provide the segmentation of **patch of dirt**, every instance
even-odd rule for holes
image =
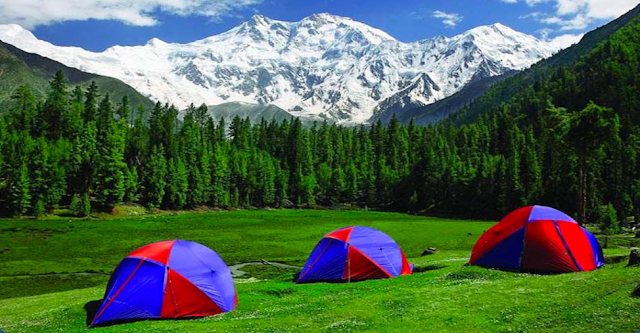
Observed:
[[[5,232],[18,233],[22,233],[27,234],[29,238],[34,239],[38,239],[45,240],[55,235],[62,234],[68,232],[58,229],[51,229],[49,228],[43,229],[28,227],[12,227],[1,231]]]

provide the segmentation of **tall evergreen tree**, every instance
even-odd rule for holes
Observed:
[[[68,111],[69,111],[69,104],[67,86],[67,81],[63,72],[59,69],[50,83],[50,91],[44,106],[43,114],[42,115],[44,124],[46,125],[45,130],[50,139],[57,139],[63,134],[62,130],[64,127]]]
[[[124,150],[125,146],[122,130],[115,118],[113,108],[109,99],[109,95],[105,95],[99,107],[97,142],[96,147],[98,153],[95,160],[96,164],[96,180],[95,191],[96,201],[100,207],[106,210],[110,210],[123,200],[125,193],[125,179],[126,165],[124,162]]]
[[[160,207],[165,196],[165,190],[167,183],[167,163],[164,154],[164,147],[160,146],[152,146],[151,153],[146,168],[146,172],[144,180],[144,189],[146,202],[151,207]]]

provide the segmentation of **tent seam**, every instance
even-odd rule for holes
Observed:
[[[145,260],[144,258],[140,260],[140,261],[134,270],[120,287],[118,290],[105,306],[99,314],[98,313],[94,319],[93,318],[92,325],[98,319],[102,316],[102,315],[119,295],[121,292],[126,286],[137,272],[142,265]]]

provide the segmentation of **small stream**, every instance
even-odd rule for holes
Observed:
[[[229,267],[232,276],[235,278],[243,276],[247,273],[241,269],[247,266],[254,266],[261,265],[270,266],[288,269],[301,269],[303,267],[290,265],[274,262],[260,261],[262,262],[250,262],[237,264]]]

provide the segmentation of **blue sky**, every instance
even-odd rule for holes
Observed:
[[[551,38],[566,34],[579,34],[606,23],[637,5],[639,0],[315,0],[126,0],[1,0],[0,5],[0,23],[18,23],[33,31],[37,37],[59,45],[72,45],[99,52],[112,45],[139,45],[154,37],[170,42],[189,42],[226,31],[257,13],[279,20],[296,21],[314,13],[325,12],[352,18],[383,30],[402,41],[414,41],[439,35],[454,35],[479,25],[500,22],[517,30],[536,35]]]

